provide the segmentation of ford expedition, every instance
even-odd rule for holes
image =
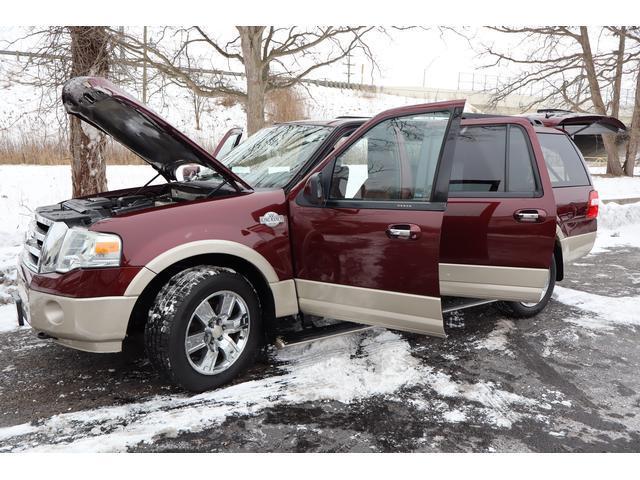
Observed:
[[[464,101],[450,101],[391,109],[370,118],[340,118],[329,121],[299,121],[267,127],[240,143],[241,130],[231,131],[218,146],[216,158],[146,107],[103,78],[86,77],[70,80],[63,89],[63,104],[69,113],[106,133],[148,162],[167,182],[72,199],[36,209],[20,262],[18,310],[36,332],[65,346],[91,352],[119,352],[126,336],[143,330],[146,352],[154,367],[172,382],[192,391],[204,391],[228,382],[250,365],[269,328],[290,318],[321,317],[444,337],[443,313],[452,299],[468,299],[467,306],[492,301],[506,314],[517,318],[535,315],[548,304],[555,282],[563,279],[564,264],[589,252],[595,240],[598,199],[583,159],[570,137],[582,128],[624,129],[616,119],[578,116],[549,111],[530,117],[463,114]]]

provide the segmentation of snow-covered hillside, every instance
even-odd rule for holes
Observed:
[[[229,105],[228,99],[204,99],[200,123],[200,129],[196,129],[193,98],[187,90],[168,85],[163,92],[151,94],[148,103],[151,108],[188,135],[204,145],[214,145],[231,127],[246,126],[246,116],[242,104]],[[0,82],[0,129],[15,138],[24,135],[33,135],[54,140],[58,137],[60,125],[64,124],[64,113],[59,97],[59,92],[51,92],[45,99],[45,104],[56,107],[43,112],[37,110],[41,104],[40,93],[32,87],[7,83],[3,85]],[[304,103],[307,118],[318,119],[333,118],[340,115],[371,116],[385,109],[407,105],[423,103],[434,100],[373,93],[355,90],[332,88],[306,84],[302,87],[297,87],[297,93]],[[130,92],[134,97],[140,97],[134,92]],[[270,112],[267,105],[267,117]]]

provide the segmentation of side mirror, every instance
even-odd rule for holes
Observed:
[[[321,172],[317,172],[310,176],[305,185],[303,194],[306,199],[311,203],[315,205],[320,205],[324,203],[325,198],[322,185],[322,179]]]
[[[184,164],[177,167],[174,174],[178,181],[189,181],[195,178],[201,171],[201,166],[197,164]]]

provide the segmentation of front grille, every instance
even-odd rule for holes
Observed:
[[[37,214],[30,224],[26,235],[24,248],[23,261],[28,268],[34,272],[38,272],[42,248],[46,236],[53,222]]]

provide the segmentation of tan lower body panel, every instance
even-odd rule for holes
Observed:
[[[34,330],[45,333],[55,338],[58,343],[80,350],[100,353],[121,351],[122,341],[125,337],[130,315],[138,297],[109,297],[87,298],[72,298],[48,294],[30,289],[28,293],[29,311],[29,323]]]
[[[275,318],[299,314],[298,302],[295,283],[293,279],[268,284],[269,285],[273,295],[275,307]]]
[[[440,263],[439,267],[440,289],[441,295],[511,301],[535,302],[539,301],[547,281],[548,275],[548,270],[542,269],[460,264],[452,264]]]
[[[296,279],[295,283],[297,288],[300,311],[307,314],[327,317],[340,320],[379,326],[411,332],[443,337],[445,336],[442,318],[441,302],[439,298],[342,285],[306,280]]]
[[[596,239],[596,232],[590,232],[590,233],[560,238],[560,242],[562,251],[563,261],[565,264],[587,255],[592,249]]]

